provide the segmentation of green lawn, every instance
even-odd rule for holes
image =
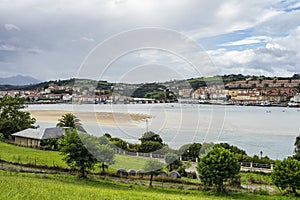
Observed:
[[[9,144],[2,142],[0,142],[0,159],[7,161],[13,162],[26,163],[30,163],[38,165],[58,166],[66,168],[68,167],[62,159],[63,157],[59,152],[51,151],[47,151],[29,148],[17,146]]]
[[[115,160],[116,161],[115,164],[112,165],[111,168],[118,169],[122,168],[129,169],[133,169],[138,170],[143,169],[144,166],[147,159],[145,158],[141,158],[129,156],[123,155],[116,155]]]
[[[275,196],[258,196],[247,193],[235,193],[225,196],[217,196],[213,193],[202,192],[191,190],[180,190],[161,188],[150,189],[144,186],[138,185],[134,183],[128,184],[123,184],[109,181],[90,179],[82,180],[70,175],[51,175],[29,174],[8,172],[0,171],[0,199],[53,199],[55,196],[55,199],[175,199],[228,199],[290,199],[289,197]],[[35,163],[39,165],[58,166],[66,168],[68,167],[62,159],[62,155],[58,152],[52,151],[47,151],[17,146],[0,142],[0,159],[13,162],[28,163]],[[116,161],[114,165],[110,166],[110,171],[121,168],[138,170],[143,168],[146,159],[122,155],[116,155]],[[265,183],[270,183],[270,176],[266,175],[259,175],[251,173],[242,173],[242,182],[246,183],[251,176],[255,180],[264,180]]]
[[[0,159],[7,161],[13,162],[17,162],[25,164],[26,163],[30,163],[38,165],[57,166],[65,168],[69,168],[68,167],[63,160],[63,156],[59,152],[55,151],[47,151],[29,148],[17,146],[1,142],[0,141]],[[147,159],[123,155],[116,155],[115,160],[115,164],[110,166],[112,172],[120,168],[133,169],[137,170],[142,169]]]
[[[280,199],[284,200],[293,199],[297,199],[292,197],[272,196],[263,196],[244,193],[232,193],[225,195],[219,195],[209,192],[196,191],[160,188],[155,188],[151,189],[145,186],[124,184],[120,183],[114,183],[102,180],[90,179],[83,180],[69,175],[50,175],[32,174],[16,173],[0,171],[0,199],[4,200],[23,199],[21,200],[48,199],[105,199],[124,200],[128,199],[132,200],[139,199],[146,199],[156,200],[168,199],[172,200],[187,199],[192,200],[197,199],[208,200],[212,199],[216,200],[229,199],[258,199],[263,200]]]

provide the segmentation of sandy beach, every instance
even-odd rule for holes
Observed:
[[[128,126],[134,126],[146,120],[147,119],[151,118],[151,116],[144,114],[129,113],[107,112],[85,112],[77,111],[57,110],[31,110],[27,111],[38,121],[36,122],[44,122],[57,123],[61,116],[67,113],[72,113],[78,117],[81,121],[82,124],[95,124],[113,126],[125,125]]]

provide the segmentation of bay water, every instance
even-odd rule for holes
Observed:
[[[126,125],[120,123],[115,126],[104,125],[96,119],[88,123],[84,124],[84,128],[91,134],[100,136],[107,132],[114,137],[119,137],[134,143],[138,143],[141,136],[148,130],[155,132],[160,134],[166,144],[173,148],[179,148],[182,144],[197,142],[215,142],[213,143],[227,142],[240,148],[245,150],[249,156],[259,155],[262,150],[263,156],[267,156],[273,159],[282,159],[293,154],[295,138],[300,134],[300,108],[274,107],[231,106],[213,105],[187,104],[85,104],[45,104],[43,105],[29,105],[28,110],[63,110],[77,112],[83,111],[90,112],[102,112],[127,113],[148,114],[152,118],[138,122],[134,121],[130,124]],[[56,123],[50,122],[36,122],[41,128],[56,126]]]

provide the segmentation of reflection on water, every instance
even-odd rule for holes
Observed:
[[[62,110],[108,112],[124,112],[148,114],[154,117],[148,123],[149,129],[160,134],[166,143],[173,148],[177,148],[183,144],[194,142],[227,142],[231,144],[236,145],[246,150],[249,155],[258,154],[262,150],[264,155],[268,156],[274,159],[280,159],[292,155],[294,146],[295,137],[299,135],[300,127],[298,126],[300,119],[300,111],[294,108],[264,107],[253,107],[201,105],[171,104],[129,104],[127,105],[30,105],[28,109],[35,110]],[[85,125],[85,129],[92,134],[97,135],[101,135],[108,133],[115,137],[120,137],[132,142],[138,142],[138,138],[146,131],[146,122],[144,121],[133,126],[103,126],[95,120],[95,122],[89,125]],[[43,123],[39,122],[38,124],[43,127],[56,125],[49,123]]]

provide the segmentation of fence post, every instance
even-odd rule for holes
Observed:
[[[198,163],[198,158],[196,158],[196,162]]]
[[[250,168],[253,168],[253,164],[254,163],[250,162]]]
[[[136,156],[139,157],[139,152],[136,152]]]
[[[151,154],[153,153],[150,153],[150,157],[151,159],[153,155]]]
[[[271,164],[271,170],[273,170],[274,166],[274,164]]]
[[[182,161],[182,156],[181,157],[180,155],[179,160]]]

